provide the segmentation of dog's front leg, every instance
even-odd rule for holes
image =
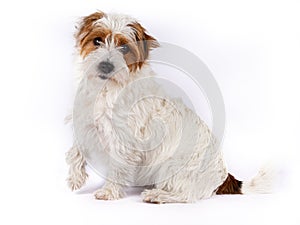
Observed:
[[[74,146],[67,152],[66,157],[66,161],[69,166],[69,172],[67,180],[68,184],[68,185],[72,191],[80,188],[84,185],[86,180],[88,176],[85,169],[86,163],[85,157],[83,155],[79,148],[75,146]]]
[[[109,170],[107,175],[106,182],[102,188],[94,192],[94,195],[96,199],[101,200],[116,200],[121,198],[124,197],[125,193],[124,192],[124,188],[129,185],[130,180],[132,172],[128,168],[124,167],[120,167],[120,164],[116,163],[111,163],[109,166]]]
[[[107,181],[103,187],[94,192],[94,195],[96,199],[101,200],[116,200],[121,198],[124,197],[123,186],[123,185],[114,182],[108,181]]]

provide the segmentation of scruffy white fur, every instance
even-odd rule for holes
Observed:
[[[124,186],[141,185],[154,185],[153,189],[146,189],[142,194],[143,200],[147,202],[165,203],[178,202],[192,202],[212,196],[216,190],[224,181],[228,174],[221,152],[216,147],[216,140],[207,126],[195,113],[184,105],[179,99],[170,99],[152,77],[155,75],[150,66],[145,64],[133,74],[130,73],[122,56],[112,41],[91,53],[83,59],[79,56],[79,67],[80,83],[77,90],[77,100],[74,105],[75,110],[73,114],[75,137],[74,145],[67,154],[67,162],[70,166],[68,184],[72,190],[78,189],[84,184],[87,177],[85,170],[86,160],[93,165],[99,165],[106,175],[106,182],[104,186],[95,192],[95,198],[105,200],[121,199],[124,195]],[[133,30],[126,25],[135,21],[132,17],[115,14],[108,14],[105,18],[95,22],[94,26],[100,24],[112,29],[113,34],[122,33],[133,39]],[[118,72],[114,75],[114,79],[103,80],[98,77],[96,65],[105,58],[109,54]],[[152,135],[160,136],[161,126],[163,126],[164,137],[159,143],[147,142]],[[152,149],[148,151],[142,151],[138,149],[145,141],[146,145],[142,147]],[[128,140],[128,134],[131,141],[129,146],[121,141]],[[153,96],[144,99],[139,96]],[[249,191],[251,185],[247,185]],[[134,85],[137,80],[138,85]]]

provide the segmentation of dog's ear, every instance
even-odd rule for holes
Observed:
[[[75,35],[74,34],[76,41],[76,46],[79,47],[85,38],[89,34],[92,29],[94,22],[95,22],[100,19],[105,15],[103,12],[99,11],[96,12],[88,16],[81,18],[77,25],[75,26],[76,30]]]
[[[137,43],[142,57],[140,60],[143,61],[147,59],[149,55],[150,50],[155,49],[153,48],[159,47],[159,43],[158,42],[155,38],[148,34],[147,33],[145,28],[141,26],[141,24],[137,22],[127,25],[129,26],[134,30],[135,38]]]

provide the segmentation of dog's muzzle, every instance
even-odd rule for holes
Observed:
[[[114,70],[114,66],[111,62],[107,61],[103,61],[99,63],[98,67],[99,71],[104,75],[100,75],[101,80],[102,79],[106,79],[110,77],[108,76],[106,76]]]

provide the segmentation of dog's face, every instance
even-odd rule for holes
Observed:
[[[150,50],[158,46],[157,41],[151,36],[147,34],[145,29],[134,19],[125,15],[111,14],[106,14],[102,12],[97,12],[95,13],[83,18],[78,28],[78,31],[75,36],[76,40],[76,45],[83,62],[82,64],[88,76],[93,76],[103,80],[110,79],[119,82],[126,80],[131,76],[134,76],[134,72],[141,68],[147,59]]]

